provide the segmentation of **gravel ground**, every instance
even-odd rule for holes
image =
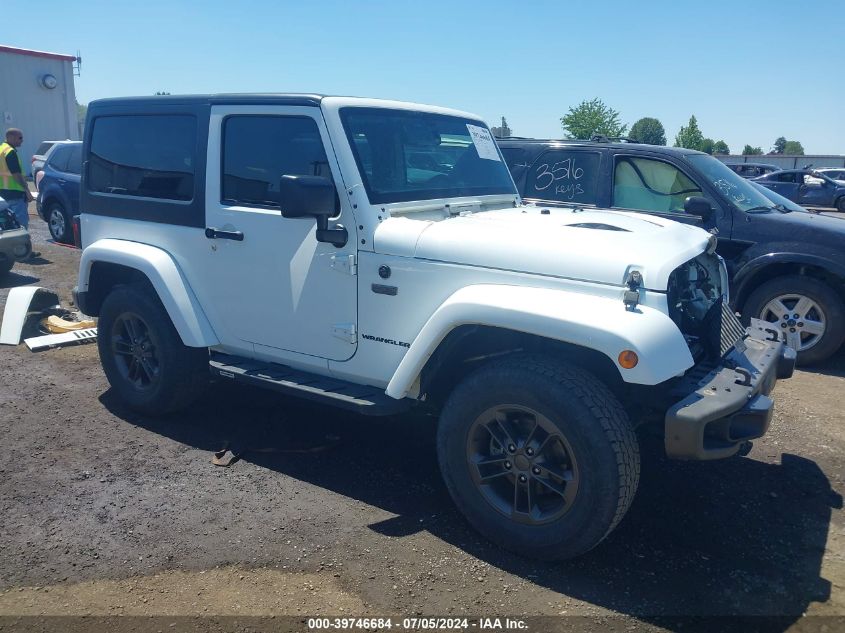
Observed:
[[[756,442],[750,456],[711,463],[667,462],[648,437],[638,497],[618,529],[597,549],[572,563],[548,564],[525,560],[490,546],[466,525],[450,501],[437,472],[431,418],[367,419],[249,389],[219,385],[189,412],[164,419],[145,418],[127,411],[108,389],[93,344],[32,354],[24,345],[0,348],[0,435],[3,439],[0,483],[0,614],[195,614],[296,615],[331,614],[513,616],[558,615],[585,616],[588,623],[620,621],[626,629],[649,628],[674,615],[779,615],[776,628],[802,627],[802,615],[845,616],[845,523],[841,506],[845,483],[845,423],[839,389],[845,389],[845,357],[778,384],[774,396],[778,405],[770,434]],[[59,292],[66,305],[76,279],[79,251],[48,243],[44,222],[33,218],[32,236],[42,259],[17,266],[0,289],[0,306],[4,306],[9,287],[36,283]],[[228,469],[213,466],[210,457],[227,442],[249,451]]]

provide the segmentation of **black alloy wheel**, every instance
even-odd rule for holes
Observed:
[[[485,410],[473,423],[469,430],[467,444],[467,460],[471,467],[473,481],[481,495],[497,511],[515,521],[526,524],[544,524],[559,518],[571,508],[578,491],[579,473],[572,449],[566,438],[548,418],[527,407],[516,405],[504,405]]]

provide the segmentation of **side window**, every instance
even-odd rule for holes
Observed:
[[[49,165],[54,169],[62,172],[66,171],[69,156],[71,152],[71,146],[58,146],[52,153],[48,161]]]
[[[564,150],[552,150],[541,155],[534,163],[527,178],[525,190],[525,197],[585,204],[595,204],[597,199],[598,174],[601,154],[595,152]]]
[[[88,188],[92,192],[134,197],[142,197],[181,201],[189,201],[193,199],[197,129],[196,118],[190,115],[144,115],[140,116],[106,116],[95,119],[92,136],[87,175]]]
[[[223,177],[221,197],[224,203],[266,206],[279,206],[279,183],[282,175],[316,175],[331,178],[330,168],[316,122],[309,117],[248,115],[236,115],[225,118],[223,126],[222,169]]]
[[[81,156],[82,144],[74,144],[71,148],[66,169],[68,173],[79,175],[81,172]]]
[[[777,174],[776,179],[777,182],[794,183],[796,182],[795,177],[795,173],[791,172]]]
[[[530,166],[525,162],[527,158],[525,149],[514,147],[499,147],[502,154],[520,193],[524,193],[524,182],[526,172]]]
[[[631,209],[660,212],[672,212],[683,213],[684,200],[689,196],[703,196],[701,189],[681,171],[672,165],[662,161],[637,157],[621,156],[617,158],[614,173],[614,192],[613,206]]]

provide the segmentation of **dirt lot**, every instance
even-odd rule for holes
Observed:
[[[595,623],[621,620],[626,629],[647,628],[669,615],[781,615],[776,628],[802,627],[802,615],[845,615],[845,522],[841,505],[845,486],[845,357],[813,371],[802,371],[776,388],[777,411],[770,434],[756,443],[750,456],[713,463],[672,463],[649,449],[638,494],[622,525],[597,550],[570,564],[545,564],[524,560],[493,548],[468,528],[449,500],[436,468],[432,420],[420,417],[374,420],[283,399],[272,394],[219,385],[188,413],[166,419],[143,418],[125,410],[109,391],[93,345],[32,354],[24,345],[0,348],[0,544],[0,614],[109,614],[378,615],[580,615]],[[69,302],[80,253],[45,241],[44,223],[34,218],[33,235],[42,259],[16,268],[0,292],[3,307],[10,286],[37,284],[56,290]],[[211,465],[212,452],[227,443],[252,450],[228,469]]]

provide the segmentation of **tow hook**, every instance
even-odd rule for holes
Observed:
[[[747,456],[750,452],[753,446],[753,442],[748,440],[741,442],[738,454],[739,456],[743,457]]]

